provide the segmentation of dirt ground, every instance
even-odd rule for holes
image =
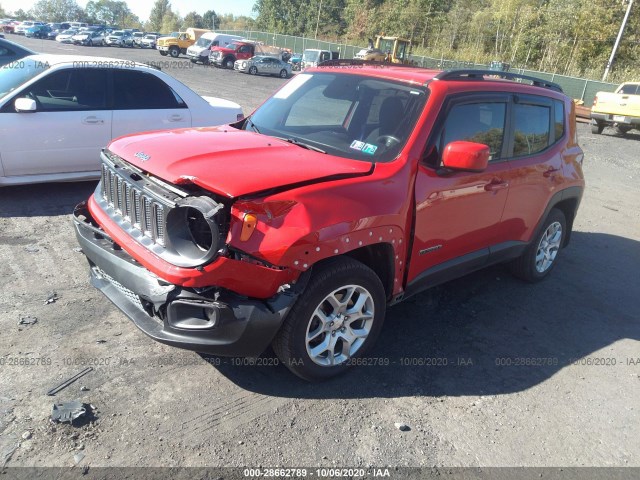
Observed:
[[[391,308],[373,356],[387,365],[362,366],[337,379],[314,385],[295,378],[268,351],[255,366],[244,360],[207,357],[161,345],[146,337],[98,291],[89,285],[87,263],[77,248],[70,217],[74,205],[90,196],[96,183],[58,184],[1,188],[0,202],[0,466],[181,466],[474,467],[536,466],[541,467],[640,467],[640,284],[639,133],[617,136],[609,128],[599,137],[580,124],[587,188],[574,228],[573,239],[550,278],[536,286],[519,282],[500,265],[454,281]],[[282,81],[187,66],[167,70],[202,94],[222,96],[240,103],[248,113]],[[77,399],[94,407],[93,414],[73,426],[50,423],[52,404]],[[167,60],[151,51],[93,48],[90,53],[141,59]],[[90,365],[94,370],[54,396],[46,396],[46,391]],[[60,51],[57,43],[19,40],[40,51]],[[87,47],[63,47],[67,50],[87,52]],[[395,423],[405,423],[410,430],[400,432]],[[435,357],[441,366],[427,366]]]

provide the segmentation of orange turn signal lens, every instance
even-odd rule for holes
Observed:
[[[257,222],[257,216],[248,213],[244,215],[242,229],[240,239],[242,241],[246,241],[250,239],[252,235],[255,230]]]

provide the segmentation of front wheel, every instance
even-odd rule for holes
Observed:
[[[591,123],[591,132],[594,134],[600,134],[604,131],[605,125],[601,122],[595,121],[597,120],[592,120]]]
[[[167,56],[167,52],[165,51],[160,50],[160,52],[159,50],[160,55],[165,56]]]
[[[356,359],[363,356],[375,342],[384,321],[386,304],[385,291],[379,278],[370,268],[359,262],[347,257],[333,259],[316,267],[304,291],[288,314],[273,343],[274,350],[284,365],[301,378],[311,381],[325,379],[346,371]]]
[[[256,67],[255,66],[251,66],[248,72],[248,73],[252,75],[256,75],[258,71]]]
[[[530,244],[522,255],[511,262],[510,266],[513,274],[522,279],[533,283],[544,279],[551,271],[557,262],[558,255],[563,245],[567,231],[565,214],[560,210],[555,208],[550,211],[534,241]]]
[[[225,60],[224,63],[225,68],[230,69],[234,69],[234,65],[235,61],[233,58],[229,58]]]
[[[616,128],[616,133],[619,135],[626,135],[631,129],[630,127],[622,125],[617,125]]]

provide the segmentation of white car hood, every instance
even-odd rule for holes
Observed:
[[[202,96],[211,106],[216,107],[220,107],[230,109],[237,109],[241,114],[242,110],[240,105],[234,102],[225,99],[214,97],[206,96]]]

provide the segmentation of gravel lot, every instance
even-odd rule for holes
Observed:
[[[308,384],[292,376],[269,352],[254,366],[242,360],[209,358],[158,344],[145,336],[88,282],[87,265],[75,242],[70,216],[73,206],[90,195],[96,183],[58,184],[0,188],[0,464],[11,466],[301,466],[539,466],[640,466],[640,284],[639,133],[617,138],[610,129],[598,137],[580,124],[580,142],[585,152],[586,193],[574,227],[572,242],[549,280],[532,286],[514,279],[500,265],[452,282],[391,308],[374,354],[389,365],[359,367],[343,377],[320,384]],[[248,114],[283,81],[192,65],[184,57],[175,60],[148,50],[64,46],[39,40],[17,40],[41,52],[80,53],[161,62],[163,69],[200,93],[237,101]],[[52,403],[77,399],[96,407],[93,420],[74,427],[49,423]],[[94,370],[52,398],[46,391],[91,364]],[[425,366],[423,358],[439,358],[444,366]],[[21,318],[38,318],[34,325],[19,325]],[[410,426],[409,432],[395,428],[399,422]],[[55,291],[57,300],[46,303]]]

